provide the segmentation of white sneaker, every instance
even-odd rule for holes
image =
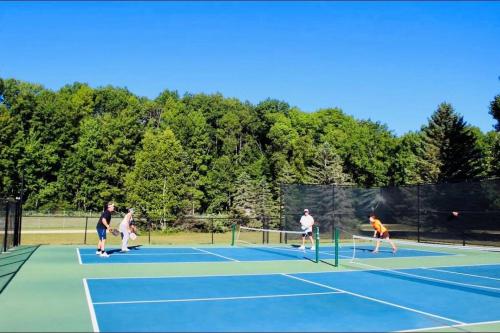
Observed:
[[[131,251],[127,248],[123,249],[121,249],[121,252],[127,252]]]
[[[310,248],[310,250],[314,251],[315,249],[314,245],[313,247]]]
[[[299,249],[301,250],[305,250],[305,246],[300,246]]]
[[[109,257],[109,254],[105,252],[103,253],[102,254],[101,252],[100,257]]]
[[[101,253],[102,252],[98,250],[97,252],[96,250],[96,255],[100,255]]]

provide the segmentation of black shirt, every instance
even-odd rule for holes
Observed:
[[[111,212],[108,211],[108,210],[104,210],[106,211],[103,211],[99,219],[96,227],[99,229],[106,229],[106,226],[102,223],[103,218],[107,220],[108,225],[110,225],[111,217]]]

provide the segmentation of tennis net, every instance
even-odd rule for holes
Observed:
[[[442,273],[447,271],[447,267],[479,266],[490,265],[495,268],[500,262],[500,248],[496,247],[448,245],[442,244],[413,242],[404,240],[392,240],[353,235],[349,265],[351,269],[383,272],[384,276],[391,278],[418,279],[426,283],[437,283],[443,285],[452,285],[476,291],[483,290],[495,293],[500,298],[500,278],[482,277],[470,272],[466,274],[453,272],[447,275]],[[486,285],[481,282],[485,279],[497,281],[495,285]],[[341,257],[347,258],[348,253],[344,252]],[[464,280],[463,276],[468,276],[469,280]],[[373,251],[377,248],[379,242],[378,252]],[[393,247],[398,249],[394,252]]]
[[[313,236],[315,246],[313,247],[308,236],[305,239],[304,247],[302,247],[303,240],[302,236],[304,232],[298,231],[290,231],[271,229],[257,228],[238,226],[233,229],[233,245],[240,247],[249,248],[259,251],[264,254],[275,256],[276,260],[297,259],[307,259],[318,263],[320,249],[318,228],[315,229]]]
[[[362,236],[352,235],[352,256],[350,260],[350,269],[365,271],[369,274],[376,274],[381,277],[408,281],[441,287],[458,289],[464,292],[489,295],[495,297],[500,297],[500,279],[495,272],[500,262],[500,247],[465,246],[425,243],[420,243],[408,241],[379,239]],[[377,242],[381,242],[377,253],[374,252]],[[393,246],[397,246],[397,251],[393,254]],[[375,260],[386,258],[391,260]]]
[[[437,243],[427,243],[404,240],[384,239],[356,235],[352,235],[352,247],[351,245],[352,255],[351,262],[355,262],[359,259],[371,259],[379,257],[383,257],[387,258],[394,257],[408,258],[413,257],[440,257],[450,255],[459,255],[463,256],[480,255],[486,255],[494,253],[500,255],[500,247],[450,245]],[[377,242],[379,245],[377,249]]]

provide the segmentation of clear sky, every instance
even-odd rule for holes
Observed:
[[[135,94],[153,98],[166,89],[194,93],[221,93],[225,96],[257,103],[269,97],[282,100],[307,112],[329,107],[340,107],[346,114],[383,123],[397,135],[420,129],[441,102],[450,102],[467,123],[479,127],[483,132],[490,131],[495,121],[488,112],[489,104],[500,91],[500,2],[104,2],[0,2],[0,77],[17,79],[39,83],[50,89],[58,89],[67,83],[84,82],[96,87],[110,84],[127,88]]]

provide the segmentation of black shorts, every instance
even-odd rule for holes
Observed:
[[[390,232],[386,231],[381,234],[378,232],[377,231],[376,237],[382,239],[389,238],[389,233]]]
[[[305,232],[301,235],[304,237],[308,236],[312,236],[313,232],[312,234],[312,231],[308,231],[310,232]]]

